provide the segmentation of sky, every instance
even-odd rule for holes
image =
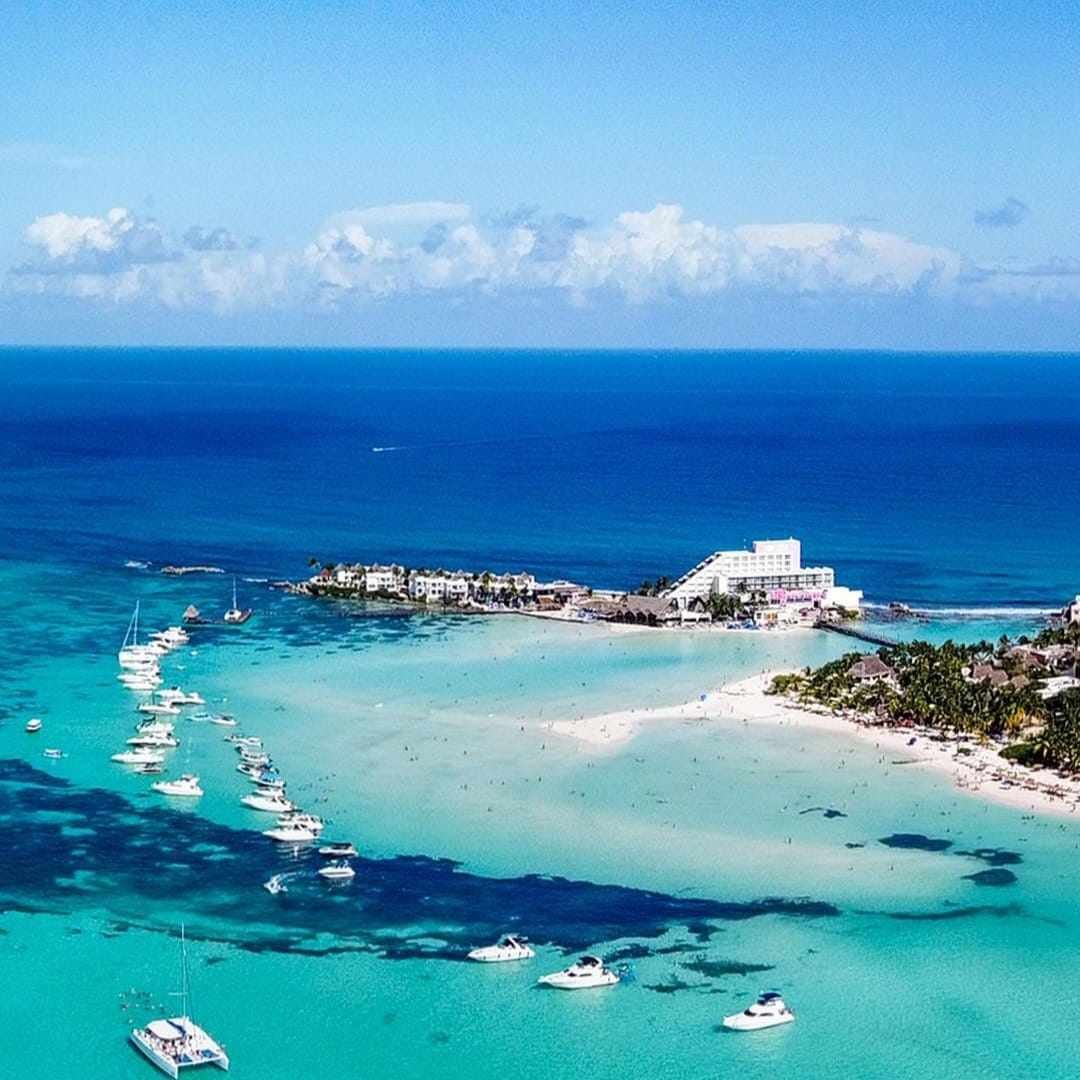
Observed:
[[[1070,349],[1080,338],[1080,11],[1074,3],[771,3],[535,4],[303,2],[0,2],[0,341],[18,344],[225,344]]]

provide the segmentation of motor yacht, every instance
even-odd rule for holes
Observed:
[[[323,820],[317,816],[312,814],[294,810],[281,814],[278,819],[278,824],[284,826],[297,826],[306,828],[317,834],[321,834],[325,827]]]
[[[160,765],[164,760],[164,753],[148,748],[141,748],[122,752],[111,755],[110,760],[117,763],[136,766],[149,765]]]
[[[181,709],[174,704],[158,702],[143,702],[137,706],[137,710],[141,713],[149,715],[167,715],[171,716],[180,715]]]
[[[224,1048],[188,1016],[188,1001],[189,995],[186,953],[186,938],[181,927],[181,1016],[164,1019],[153,1019],[144,1027],[132,1029],[129,1037],[134,1046],[160,1070],[175,1080],[179,1078],[181,1070],[202,1065],[213,1065],[227,1072],[231,1063]]]
[[[150,635],[150,641],[158,641],[169,646],[174,647],[187,644],[191,640],[189,635],[181,626],[171,626],[164,630],[155,632]]]
[[[134,766],[134,771],[141,775],[160,775],[164,770],[162,764],[158,763],[145,763]]]
[[[275,793],[267,794],[254,793],[249,795],[242,796],[240,800],[242,804],[257,811],[280,814],[295,810],[295,804]]]
[[[183,774],[179,779],[159,781],[152,784],[151,788],[161,794],[176,797],[200,797],[205,793],[199,784],[199,776],[192,774]]]
[[[585,955],[567,969],[540,977],[537,981],[539,985],[560,989],[569,990],[604,987],[615,985],[620,981],[619,975],[605,966],[600,958],[590,955]]]
[[[30,718],[25,725],[25,731],[28,733],[37,733],[42,729],[43,723],[39,718]]]
[[[234,718],[226,714],[218,714],[209,717],[209,722],[218,726],[227,727],[234,727],[238,726],[238,721]]]
[[[262,742],[261,738],[254,736],[243,736],[235,734],[224,735],[225,740],[237,747],[245,747],[258,749],[262,747]]]
[[[270,765],[271,761],[270,755],[262,751],[253,751],[246,748],[240,748],[240,757],[242,762],[247,765],[264,768]]]
[[[146,680],[141,679],[123,683],[125,688],[133,692],[151,692],[160,684],[160,679]]]
[[[274,791],[283,792],[286,786],[286,780],[278,775],[264,771],[256,776],[249,776],[249,780],[266,793]]]
[[[62,759],[66,756],[63,751],[57,748],[46,748],[43,752],[44,757],[51,760],[58,760]]]
[[[780,993],[773,991],[763,992],[748,1008],[742,1012],[724,1017],[722,1023],[724,1027],[731,1030],[744,1031],[760,1030],[793,1022],[796,1016],[786,1005]]]
[[[174,733],[175,727],[171,721],[158,718],[153,718],[140,721],[137,725],[136,729],[138,734],[161,735],[170,735]]]
[[[319,868],[318,874],[326,880],[331,881],[340,881],[351,880],[355,875],[355,871],[347,862],[343,860],[334,862]]]
[[[317,833],[306,827],[297,824],[287,825],[278,824],[274,827],[263,831],[264,835],[278,842],[287,843],[309,843],[317,839]]]
[[[333,843],[320,846],[317,853],[322,857],[339,859],[353,857],[357,856],[357,850],[353,844],[347,842],[345,843]]]
[[[177,687],[157,691],[157,697],[162,703],[180,706],[187,705],[206,705],[205,699],[196,692],[187,692]]]
[[[172,735],[163,733],[152,732],[137,734],[127,740],[127,744],[133,746],[158,747],[172,749],[179,746],[179,741]]]
[[[524,938],[511,935],[504,935],[496,944],[475,949],[466,954],[469,960],[486,963],[508,962],[535,958],[535,951],[526,942]]]

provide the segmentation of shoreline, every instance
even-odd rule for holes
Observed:
[[[696,700],[670,706],[633,708],[567,720],[556,720],[545,725],[553,734],[576,739],[593,752],[618,749],[631,741],[646,725],[668,721],[734,722],[811,729],[871,742],[882,751],[906,755],[912,765],[933,768],[950,776],[956,789],[1028,812],[1072,816],[1080,809],[1080,778],[1063,779],[1051,770],[1021,766],[1001,758],[994,743],[986,746],[954,738],[942,739],[924,729],[874,726],[765,692],[778,671],[774,670],[723,685]]]

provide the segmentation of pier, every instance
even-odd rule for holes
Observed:
[[[891,647],[898,645],[898,641],[856,627],[819,620],[814,623],[815,628],[845,636],[878,646]]]

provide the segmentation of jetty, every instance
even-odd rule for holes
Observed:
[[[896,640],[864,629],[860,627],[846,623],[842,624],[832,621],[819,619],[813,624],[815,628],[856,639],[881,647],[892,647],[900,644]]]

